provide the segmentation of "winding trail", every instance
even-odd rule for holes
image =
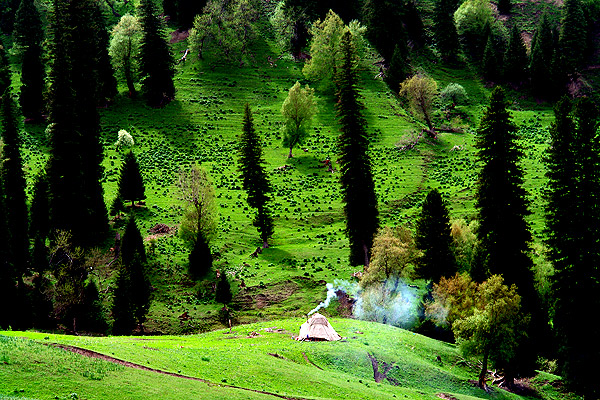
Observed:
[[[56,343],[43,343],[46,345],[58,348],[84,356],[99,359],[127,367],[170,376],[178,378],[202,382],[210,386],[222,387],[248,391],[288,400],[309,400],[303,398],[291,397],[265,391],[226,384],[216,383],[211,382],[205,379],[180,374],[161,370],[123,360],[90,350],[78,347]]]

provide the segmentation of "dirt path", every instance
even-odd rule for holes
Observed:
[[[55,343],[48,344],[44,343],[44,344],[55,347],[84,356],[99,359],[127,367],[175,377],[179,378],[202,382],[212,386],[222,387],[248,391],[275,397],[288,400],[307,400],[307,399],[291,397],[254,389],[225,384],[217,384],[204,379],[156,369],[119,359],[100,353],[74,346],[72,346]]]

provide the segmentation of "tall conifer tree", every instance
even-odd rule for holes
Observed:
[[[523,171],[519,164],[523,153],[516,141],[516,128],[510,117],[503,88],[498,87],[493,90],[489,106],[485,112],[480,124],[476,146],[478,150],[478,158],[482,165],[479,175],[476,196],[476,204],[479,214],[479,227],[477,233],[479,239],[482,264],[486,275],[503,275],[506,284],[515,284],[522,299],[523,311],[532,315],[532,322],[528,329],[529,337],[520,343],[519,349],[503,367],[508,385],[512,384],[517,373],[531,373],[536,358],[535,343],[539,341],[540,315],[539,303],[535,289],[530,254],[531,235],[529,225],[525,218],[529,215],[527,194],[523,186]]]
[[[106,19],[98,1],[92,1],[89,6],[91,28],[96,37],[94,44],[95,50],[95,56],[98,79],[97,97],[99,106],[106,106],[111,99],[117,95],[117,82],[114,75],[114,71],[108,51],[110,40],[110,36],[107,27]]]
[[[139,165],[135,156],[131,150],[125,156],[121,170],[118,187],[119,187],[119,195],[122,200],[127,200],[131,201],[131,206],[134,207],[134,201],[139,201],[146,198],[145,192],[145,188],[141,174]]]
[[[527,71],[528,61],[526,48],[517,25],[513,25],[506,53],[504,57],[504,80],[517,84],[524,82],[527,77]]]
[[[456,10],[456,0],[438,0],[436,3],[434,13],[434,35],[437,46],[443,60],[445,61],[452,62],[458,60],[460,45],[457,31],[454,19],[454,13]]]
[[[17,279],[15,270],[12,264],[12,257],[10,243],[10,232],[8,228],[7,213],[3,212],[7,209],[5,203],[5,196],[4,185],[0,178],[0,210],[3,210],[0,214],[0,304],[13,304],[17,296]],[[0,329],[6,329],[17,326],[17,310],[13,307],[4,306],[0,310]]]
[[[172,55],[165,37],[163,25],[153,0],[141,0],[138,10],[138,15],[143,32],[140,48],[139,59],[139,68],[142,85],[142,91],[148,104],[153,107],[160,107],[172,100],[175,96],[175,88],[173,82],[174,72]]]
[[[402,23],[402,11],[400,3],[387,0],[367,0],[364,5],[363,12],[363,19],[367,28],[367,37],[369,41],[379,52],[388,63],[391,59],[397,44],[401,49],[406,46],[408,39],[406,31]]]
[[[344,34],[340,45],[342,57],[342,63],[337,78],[337,102],[336,107],[339,120],[341,133],[338,139],[338,143],[341,178],[342,194],[346,219],[346,231],[350,244],[350,265],[362,265],[368,267],[373,239],[379,225],[377,203],[371,167],[371,162],[368,152],[369,141],[366,130],[367,122],[362,114],[364,107],[359,99],[360,95],[358,89],[358,74],[356,68],[356,54],[352,42],[352,35],[347,29]]]
[[[535,95],[540,96],[550,97],[555,90],[553,64],[555,57],[555,40],[552,29],[547,14],[543,14],[537,26],[532,41],[529,66],[532,90]]]
[[[583,99],[577,102],[574,109],[570,100],[564,97],[555,107],[555,121],[550,129],[552,141],[547,159],[549,184],[548,204],[546,208],[547,230],[547,244],[550,250],[549,255],[555,270],[552,283],[554,304],[553,323],[559,344],[559,363],[563,376],[573,389],[592,398],[600,396],[600,388],[593,369],[590,368],[600,350],[599,342],[588,339],[600,335],[600,329],[597,324],[587,324],[583,329],[581,323],[589,318],[589,310],[600,308],[600,303],[597,294],[600,290],[600,212],[597,205],[600,200],[600,139],[598,135],[597,109],[589,99]]]
[[[587,50],[587,24],[582,5],[580,0],[565,0],[563,7],[563,18],[561,22],[561,29],[559,37],[560,67],[563,74],[570,75],[574,74],[579,71],[583,64]]]
[[[9,89],[2,96],[2,137],[4,144],[2,155],[2,177],[5,193],[5,204],[8,210],[7,217],[8,224],[11,234],[10,244],[12,256],[12,263],[16,270],[18,276],[25,274],[29,263],[28,211],[27,206],[26,183],[23,171],[23,163],[20,150],[21,142],[18,127],[15,120],[14,103]]]
[[[452,249],[453,245],[449,215],[447,203],[437,189],[433,189],[428,194],[422,206],[421,215],[417,223],[415,240],[417,247],[424,253],[419,261],[419,271],[421,276],[436,283],[443,277],[449,277],[454,275],[457,269],[456,262]]]
[[[264,248],[268,247],[268,239],[273,235],[273,221],[269,207],[270,195],[272,188],[264,168],[264,162],[262,148],[259,138],[254,128],[253,119],[249,104],[245,104],[242,134],[241,140],[240,169],[242,175],[243,183],[243,187],[246,191],[248,196],[248,204],[257,210],[255,218],[253,223],[258,229]]]
[[[44,103],[43,95],[45,87],[45,71],[42,59],[42,41],[44,36],[40,14],[33,0],[22,0],[15,16],[15,30],[14,34],[15,44],[20,48],[22,55],[20,105],[24,116],[26,120],[34,122],[40,121],[42,118]]]

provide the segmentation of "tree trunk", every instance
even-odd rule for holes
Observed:
[[[269,245],[267,241],[265,239],[263,242],[263,249],[265,249],[269,247]]]
[[[124,72],[129,93],[129,97],[133,98],[134,97],[136,96],[136,92],[132,76],[130,61],[130,60],[125,61]]]
[[[288,159],[293,158],[292,150],[293,148],[291,145],[289,149]]]
[[[488,362],[489,352],[486,345],[486,349],[484,351],[484,356],[482,362],[482,368],[479,376],[478,385],[481,388],[485,390],[486,388],[485,378],[486,378]]]
[[[362,246],[363,244],[364,258],[364,264],[366,270],[369,266],[369,250],[367,247],[366,242],[365,244],[363,240]]]

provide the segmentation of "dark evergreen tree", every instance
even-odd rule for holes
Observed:
[[[21,0],[15,19],[15,29],[14,36],[15,44],[20,50],[22,56],[21,73],[21,84],[20,103],[23,115],[27,121],[37,122],[42,120],[42,116],[44,104],[43,94],[45,87],[45,68],[42,59],[42,49],[41,44],[44,36],[40,14],[33,0]]]
[[[10,234],[10,245],[12,258],[11,262],[19,279],[26,273],[29,266],[29,244],[28,227],[29,221],[27,204],[26,183],[23,171],[23,162],[20,150],[21,141],[14,113],[14,101],[9,89],[2,96],[1,110],[2,118],[2,137],[4,144],[2,155],[2,172],[1,176],[5,192],[5,205],[8,212],[6,217]]]
[[[83,292],[82,310],[82,315],[79,322],[79,329],[87,332],[104,333],[108,330],[108,325],[97,287],[93,280],[88,280]]]
[[[404,81],[410,72],[410,66],[408,62],[408,48],[405,42],[401,41],[399,45],[396,46],[386,74],[386,81],[391,90],[395,92],[399,91],[400,83]]]
[[[12,264],[12,257],[10,245],[10,233],[8,226],[5,199],[5,192],[2,180],[0,178],[0,210],[3,210],[0,213],[0,303],[5,305],[14,304],[17,294],[17,281],[16,272]],[[16,308],[5,306],[0,308],[0,329],[6,329],[17,326],[17,321]]]
[[[405,27],[409,39],[412,45],[412,47],[417,49],[422,47],[425,43],[424,25],[419,11],[416,4],[415,0],[405,0],[402,2],[401,13],[401,20]]]
[[[163,106],[175,97],[175,89],[173,81],[174,73],[174,60],[167,42],[165,38],[164,29],[162,22],[159,18],[157,9],[153,0],[141,0],[138,10],[138,15],[143,33],[140,46],[139,59],[139,68],[142,86],[142,91],[148,104],[153,107],[159,107]]]
[[[180,29],[186,30],[192,27],[194,21],[195,15],[201,14],[207,2],[206,0],[177,0],[176,5],[177,24]]]
[[[227,304],[231,302],[232,296],[230,284],[227,278],[226,273],[221,273],[219,281],[217,283],[215,295],[215,299],[217,303]]]
[[[341,177],[342,196],[346,221],[346,233],[349,239],[350,249],[350,255],[349,259],[351,265],[369,265],[369,258],[374,236],[379,226],[377,203],[371,167],[371,162],[367,152],[369,144],[366,128],[367,124],[362,114],[364,107],[360,100],[360,96],[358,88],[358,74],[356,68],[356,55],[352,43],[352,34],[347,30],[342,37],[340,48],[342,56],[342,62],[337,78],[337,100],[336,109],[339,120],[341,133],[338,139],[338,146]]]
[[[536,96],[551,97],[556,90],[553,67],[555,56],[555,39],[553,33],[547,14],[543,14],[537,26],[532,40],[529,69],[530,70],[531,86],[533,92]]]
[[[20,0],[4,0],[0,2],[0,32],[6,35],[8,35],[13,31],[16,12],[19,6]]]
[[[136,327],[143,331],[143,325],[150,305],[151,293],[151,286],[147,274],[147,267],[146,256],[141,235],[134,218],[131,216],[122,239],[121,254],[121,262],[116,284],[112,313],[114,320],[112,334],[131,334]]]
[[[456,0],[438,0],[436,3],[434,13],[434,35],[438,50],[443,60],[449,62],[454,62],[458,60],[460,49],[460,45],[457,30],[454,21],[454,13],[456,10]]]
[[[456,262],[453,251],[453,240],[451,234],[451,229],[447,202],[443,198],[437,189],[433,189],[428,194],[422,206],[421,214],[416,226],[416,232],[415,241],[418,249],[422,250],[422,256],[419,260],[419,275],[424,278],[433,282],[438,282],[441,277],[449,277],[454,275],[457,270]]]
[[[202,229],[200,225],[201,220],[199,218],[198,231],[197,236],[192,250],[189,255],[188,273],[192,279],[197,280],[204,278],[212,268],[213,260],[208,240],[203,229]]]
[[[563,75],[572,75],[578,72],[583,65],[585,56],[587,49],[587,23],[585,17],[581,0],[565,0],[563,8],[563,17],[561,23],[561,29],[559,39],[560,68]]]
[[[549,184],[549,192],[546,212],[549,255],[555,270],[552,283],[554,305],[553,324],[559,344],[558,353],[561,372],[571,388],[587,397],[596,398],[600,395],[600,386],[591,367],[600,349],[599,343],[588,339],[600,335],[600,327],[591,323],[583,330],[580,323],[589,319],[589,310],[598,308],[600,304],[597,294],[600,289],[600,246],[600,212],[597,207],[600,190],[600,139],[598,135],[597,109],[589,99],[581,99],[573,109],[570,99],[564,98],[555,106],[555,120],[550,131],[552,140],[547,160]]]
[[[50,230],[49,209],[49,204],[48,199],[49,193],[48,180],[45,171],[38,172],[33,189],[33,196],[29,212],[30,228],[30,233],[31,237],[39,237],[43,239],[47,238]]]
[[[112,202],[109,209],[109,215],[111,216],[118,217],[122,212],[126,211],[126,209],[120,194],[117,193]]]
[[[247,193],[249,206],[257,210],[253,223],[258,229],[264,248],[268,247],[268,239],[273,235],[273,221],[269,207],[270,195],[272,188],[265,171],[262,147],[259,136],[257,134],[254,127],[252,113],[248,104],[245,105],[242,131],[240,157],[239,163],[243,181],[243,187]]]
[[[91,29],[96,38],[94,45],[98,84],[97,91],[98,106],[106,106],[117,94],[117,83],[108,50],[110,41],[110,36],[107,27],[106,17],[104,15],[98,1],[91,1],[89,7]]]
[[[408,41],[407,33],[402,23],[402,8],[399,2],[388,0],[366,0],[364,4],[363,13],[363,19],[367,28],[367,32],[366,36],[369,41],[388,63],[391,59],[397,44],[401,49],[405,48]]]
[[[135,156],[131,150],[125,155],[121,170],[118,186],[119,190],[119,195],[121,199],[131,201],[131,206],[133,207],[135,201],[139,201],[145,199],[145,188],[141,174],[139,165]]]
[[[537,354],[542,318],[534,282],[530,252],[531,235],[528,223],[525,218],[529,214],[527,194],[523,186],[523,171],[519,164],[522,152],[516,141],[516,128],[511,120],[503,90],[498,87],[493,90],[489,106],[485,112],[480,124],[476,146],[478,150],[478,158],[482,165],[477,183],[476,204],[479,214],[479,227],[477,232],[481,262],[487,276],[501,273],[507,285],[515,284],[522,299],[521,303],[524,313],[531,315],[532,321],[529,327],[527,339],[521,342],[517,352],[503,366],[507,385],[511,385],[518,373],[532,373]]]
[[[520,31],[516,25],[513,25],[506,53],[504,59],[504,71],[503,75],[505,80],[517,84],[524,82],[527,77],[527,70],[528,62],[527,51],[521,35]]]
[[[49,79],[48,103],[51,138],[51,154],[47,170],[51,195],[49,201],[52,228],[71,231],[75,242],[86,243],[100,239],[108,228],[106,207],[104,203],[101,182],[103,174],[102,163],[102,147],[99,141],[98,90],[98,71],[95,46],[88,43],[94,43],[96,39],[91,20],[89,0],[74,0],[70,2],[54,2],[50,18],[50,55],[51,65]]]
[[[2,41],[0,38],[0,93],[4,94],[7,89],[11,84],[11,74],[10,65],[7,56],[6,51],[2,43]]]
[[[501,80],[503,72],[502,68],[505,48],[502,38],[490,33],[484,50],[482,62],[483,75],[487,81],[497,82]]]
[[[510,0],[498,0],[497,6],[498,10],[501,14],[509,14],[512,8],[512,1]]]

